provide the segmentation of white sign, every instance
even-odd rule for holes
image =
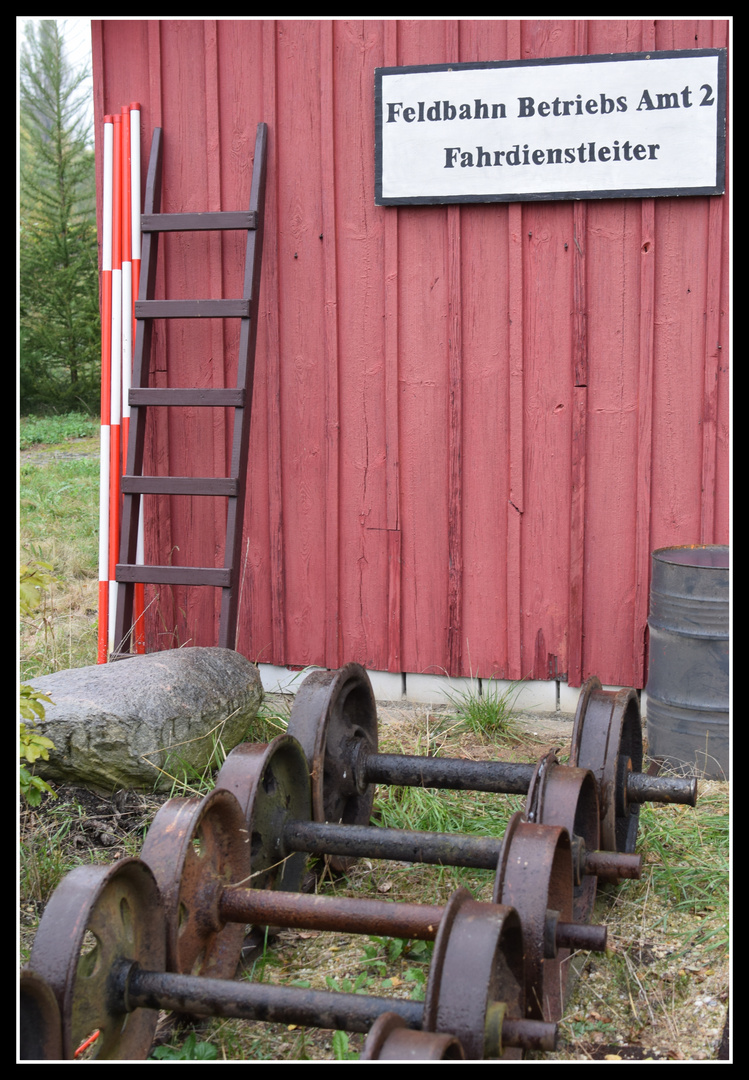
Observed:
[[[485,63],[375,69],[376,143],[375,204],[478,202],[719,194],[725,190],[726,51],[722,49],[678,51]]]

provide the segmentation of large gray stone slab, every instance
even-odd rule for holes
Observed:
[[[159,790],[170,789],[174,777],[181,779],[202,772],[213,758],[219,742],[226,752],[246,739],[264,694],[258,669],[239,653],[228,649],[195,647],[160,652],[100,665],[67,670],[29,680],[34,688],[48,695],[54,704],[45,704],[45,717],[37,727],[56,745],[47,762],[37,761],[36,772],[44,779],[76,783],[107,792],[126,787]]]

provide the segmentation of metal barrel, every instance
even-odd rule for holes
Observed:
[[[649,621],[650,640],[646,714],[649,756],[692,774],[711,779],[729,779],[729,546],[719,545],[662,548],[653,552]]]

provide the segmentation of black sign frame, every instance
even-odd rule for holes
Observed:
[[[710,195],[725,193],[726,152],[727,52],[725,48],[643,52],[515,60],[375,68],[375,205],[427,205],[455,203],[578,200]],[[716,113],[716,174],[714,183],[696,186],[678,185],[649,187],[585,189],[525,192],[498,191],[494,193],[469,194],[465,192],[391,197],[383,194],[383,78],[391,75],[478,70],[547,67],[555,65],[578,65],[695,57],[718,57],[718,79]]]

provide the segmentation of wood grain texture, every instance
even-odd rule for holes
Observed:
[[[565,674],[574,686],[593,673],[609,684],[644,686],[651,551],[667,544],[728,542],[730,415],[728,352],[730,225],[726,197],[390,207],[374,206],[374,73],[375,67],[727,46],[726,20],[221,19],[92,21],[96,120],[133,100],[141,101],[144,173],[153,126],[165,128],[164,211],[246,210],[256,124],[269,124],[269,168],[238,648],[251,659],[278,664],[336,666],[352,659],[382,670],[543,679]],[[156,323],[151,385],[210,389],[235,386],[235,323],[209,319]],[[241,238],[197,233],[165,238],[157,298],[241,296]],[[220,471],[232,443],[219,411],[187,405],[146,430],[147,471],[153,475],[206,476]],[[221,566],[224,522],[196,498],[187,511],[176,496],[145,495],[149,562]],[[174,584],[149,612],[148,649],[216,639],[217,604]]]

